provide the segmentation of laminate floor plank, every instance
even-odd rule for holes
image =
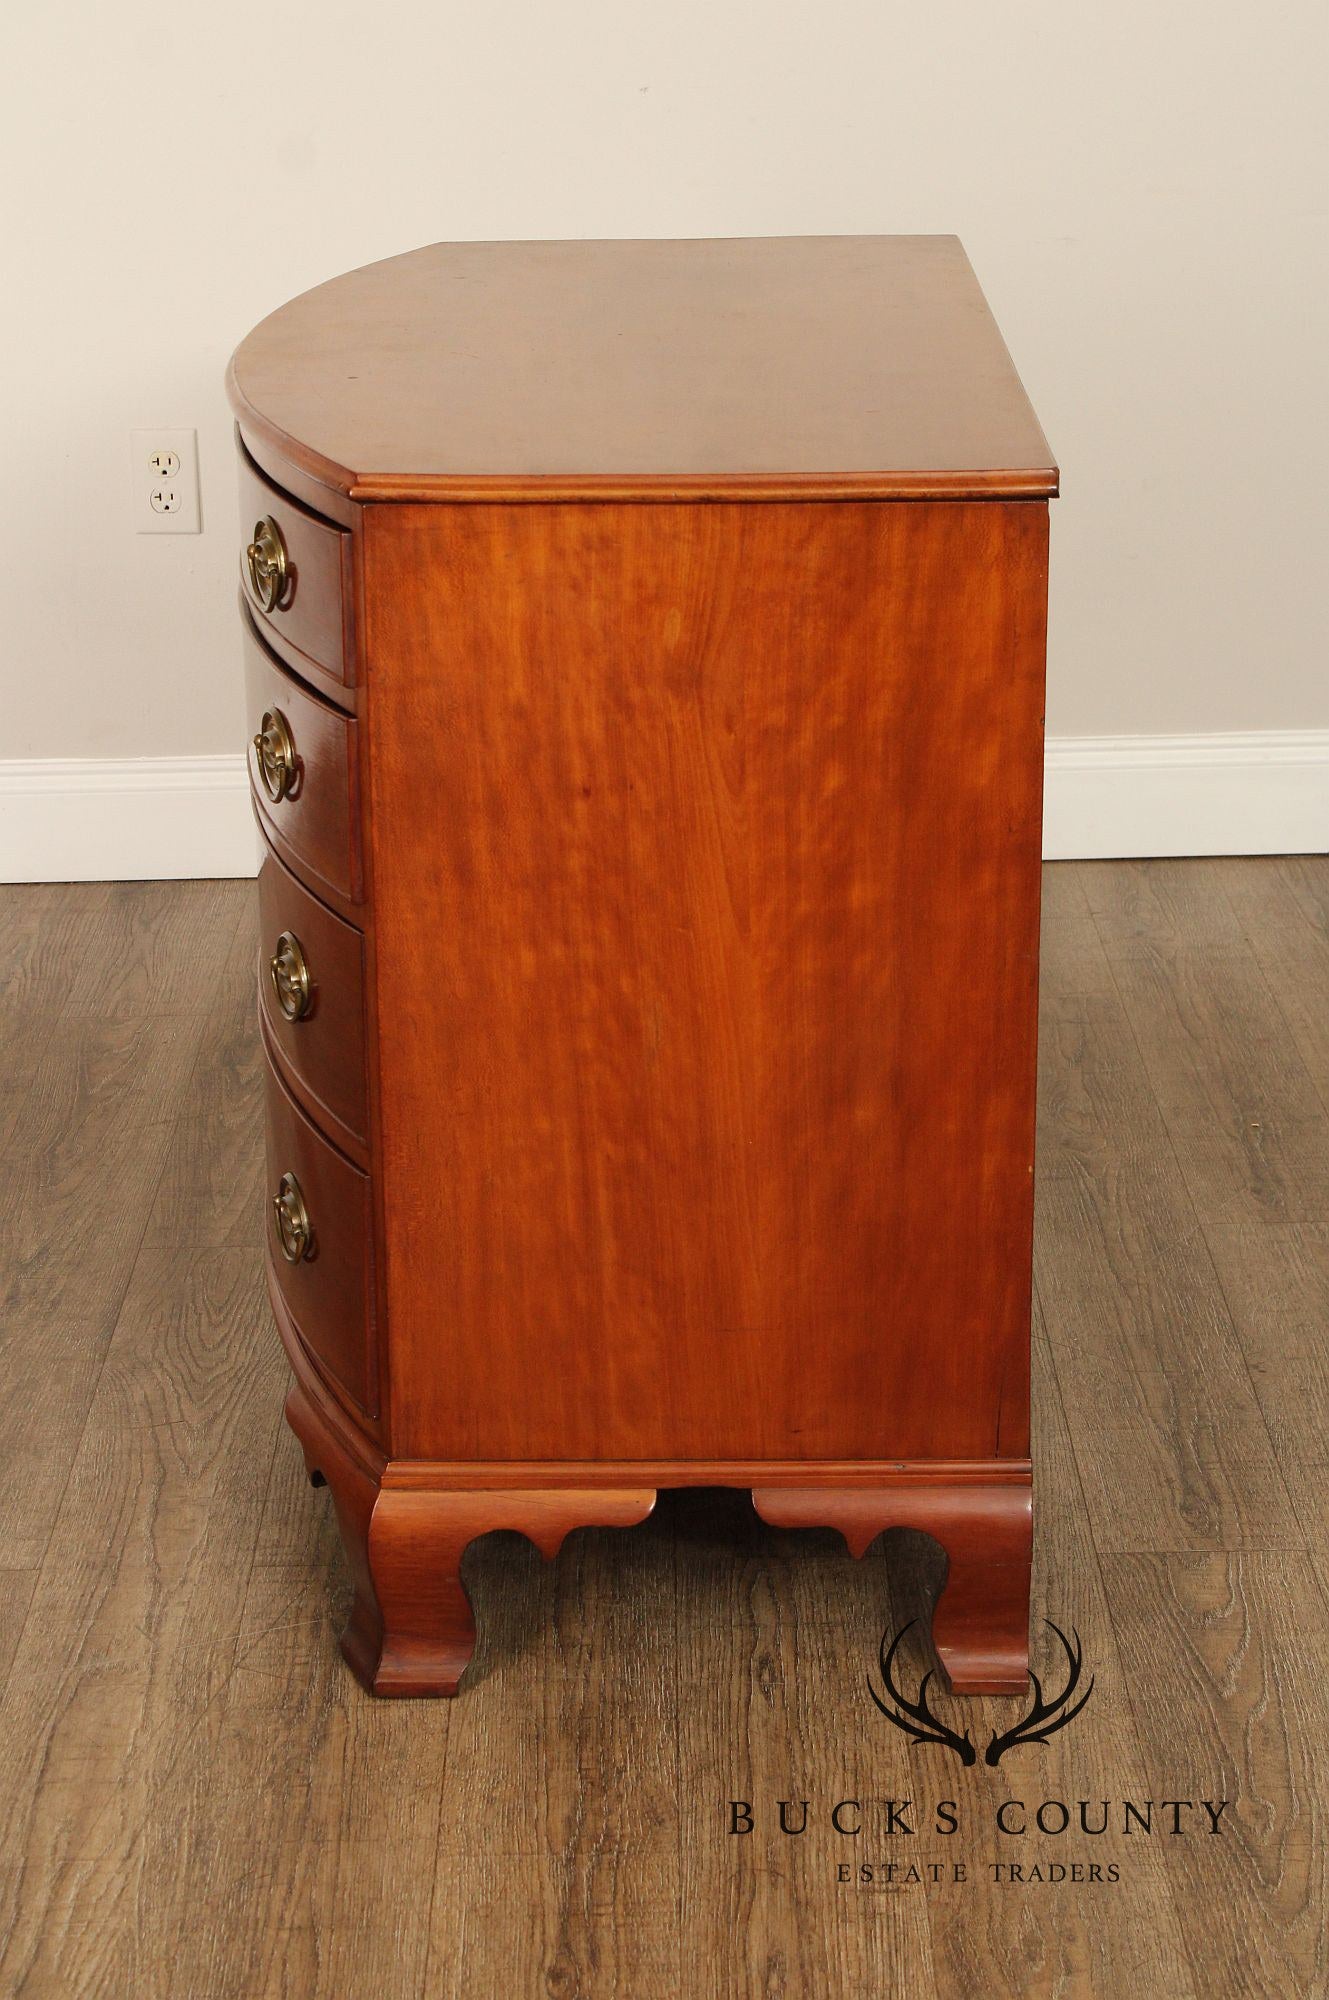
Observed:
[[[261,1244],[264,1226],[263,1061],[256,1006],[257,916],[252,893],[238,905],[229,949],[215,976],[210,1032],[201,1041],[186,1088],[190,1115],[176,1120],[147,1229],[147,1241],[171,1243],[187,1239],[197,1247],[254,1247]]]
[[[270,1330],[247,1253],[196,1255],[186,1250],[149,1255],[139,1264],[100,1375],[12,1667],[0,1719],[7,1750],[0,1855],[0,1991],[170,1994],[173,1939],[154,1929],[164,1895],[191,1843],[180,1772],[204,1747],[215,1700],[229,1673],[275,1430]]]
[[[113,1021],[162,1014],[211,1017],[220,951],[233,934],[242,910],[253,903],[252,883],[220,880],[188,882],[141,882],[106,884],[106,902],[89,909],[64,975],[64,1011]]]
[[[887,1798],[904,1802],[917,1794],[909,1745],[865,1700],[865,1684],[877,1661],[883,1631],[926,1614],[939,1569],[931,1543],[912,1576],[913,1597],[894,1586],[908,1564],[902,1535],[892,1534],[856,1563],[839,1535],[823,1530],[777,1531],[758,1521],[745,1492],[685,1492],[672,1497],[679,1595],[678,1652],[684,1683],[679,1715],[680,1783],[678,1815],[685,1991],[712,2000],[776,1995],[934,1991],[926,1892],[839,1882],[838,1868],[913,1858],[944,1862],[947,1844],[929,1832],[888,1836]],[[829,1816],[839,1799],[858,1800],[859,1838],[838,1834]],[[752,1833],[730,1833],[731,1800],[752,1806]],[[809,1804],[805,1831],[782,1832],[779,1802],[788,1801],[788,1824],[801,1826],[803,1800]],[[921,1651],[911,1646],[907,1670],[916,1674]],[[860,1718],[856,1729],[844,1729],[846,1707]]]
[[[1075,864],[1073,868],[1102,945],[1112,961],[1125,953],[1154,951],[1165,957],[1180,949],[1220,951],[1241,949],[1244,941],[1242,929],[1225,889],[1233,866],[1265,867],[1265,863],[1233,864],[1222,857],[1193,860],[1154,859]]]
[[[1086,894],[1086,869],[1085,864],[1059,863],[1044,866],[1042,873],[1040,960],[1040,1017],[1051,1011],[1066,1019],[1092,1013],[1098,1004],[1117,1002],[1116,986]],[[1055,1068],[1040,1076],[1040,1089],[1045,1089],[1056,1080]]]
[[[1201,1993],[1283,2000],[1290,1995],[1322,1995],[1329,1986],[1326,1802],[1321,1757],[1329,1666],[1323,1610],[1307,1556],[1294,1552],[1107,1555],[1103,1571],[1139,1730],[1153,1775],[1152,1796],[1231,1802],[1215,1835],[1201,1809],[1181,1815],[1192,1830],[1161,1842],[1192,1967]]]
[[[1222,876],[1226,895],[1324,1110],[1329,1106],[1329,856],[1282,857],[1271,863],[1232,862]]]
[[[1088,878],[1091,908],[1189,1191],[1209,1222],[1315,1220],[1329,1211],[1329,1117],[1228,895],[1227,885],[1253,864],[1149,862],[1096,871]]]
[[[552,1565],[515,1535],[493,1535],[472,1546],[466,1571],[482,1639],[463,1696],[450,1717],[425,1991],[458,1999],[498,1990],[604,1996],[604,2000],[690,1991],[680,1974],[679,1867],[674,1819],[680,1795],[677,1705],[686,1698],[689,1673],[675,1646],[674,1538],[654,1519],[630,1531],[587,1529],[573,1533]]]
[[[62,1012],[73,985],[72,971],[86,954],[89,935],[112,901],[113,884],[0,884],[0,1032],[11,1011],[37,1011],[50,1022]]]
[[[37,1568],[24,1569],[0,1568],[0,1700],[7,1684],[11,1665],[18,1648],[38,1575]]]
[[[1319,1224],[1212,1227],[1209,1240],[1267,1425],[1308,1548],[1321,1573],[1329,1578],[1329,1220]]]
[[[334,1638],[347,1597],[343,1558],[327,1493],[310,1489],[298,1448],[283,1428],[266,1497],[254,1503],[259,1526],[228,1683],[220,1701],[208,1760],[196,1765],[184,1807],[191,1849],[168,1894],[166,1924],[179,1991],[221,2000],[321,2000],[371,1992],[381,2000],[416,2000],[423,1992],[430,1902],[450,1713],[443,1703],[375,1702],[363,1694],[341,1662]],[[279,1411],[284,1368],[276,1355],[269,1407]]]
[[[178,1773],[178,1812],[191,1837],[172,1867],[170,1837],[162,1842],[158,1919],[171,1944],[171,1977],[184,1990],[219,1997],[287,1993],[305,2000],[371,1989],[389,2000],[421,1991],[447,1711],[436,1708],[423,1746],[419,1707],[367,1701],[342,1668],[329,1610],[345,1592],[343,1560],[326,1493],[311,1493],[298,1449],[280,1419],[286,1366],[269,1333],[264,1352],[268,1376],[266,1406],[276,1452],[267,1491],[253,1493],[250,1567],[225,1685],[214,1702],[207,1740]],[[254,997],[256,929],[251,896],[241,906],[216,995],[215,1034],[190,1079],[186,1112],[177,1123],[147,1235],[149,1246],[179,1238],[196,1244],[239,1245],[261,1295],[262,1096]],[[216,1922],[199,1927],[193,1915],[202,1906],[216,1911]],[[284,1716],[280,1731],[267,1726],[274,1711]]]
[[[1127,1549],[1298,1547],[1305,1540],[1287,1492],[1194,1201],[1186,1188],[1137,1039],[1104,956],[1096,957],[1081,927],[1073,959],[1062,959],[1056,932],[1045,933],[1041,1035],[1036,1270],[1082,1480],[1100,1547]]]
[[[0,1402],[0,1515],[6,1522],[8,1556],[19,1564],[40,1561],[111,1334],[123,1304],[170,1142],[173,1105],[180,1100],[200,1041],[201,1024],[176,1018],[120,1022],[78,1016],[57,1022],[29,1077],[25,1101],[5,1140],[10,1171],[0,1218],[0,1308],[6,1329],[8,1394]]]
[[[188,1017],[164,1016],[122,1021],[78,1015],[57,1021],[28,1079],[6,1143],[11,1169],[3,1207],[3,1311],[8,1323],[73,1322],[109,1331],[115,1322],[161,1174],[175,1115],[200,1046],[200,1023]]]
[[[1313,853],[1296,856],[1277,857],[1273,864],[1275,881],[1286,885],[1313,927],[1322,935],[1329,933],[1329,853]],[[1261,881],[1264,863],[1247,863],[1244,872],[1252,887],[1257,887]]]
[[[1319,1575],[1329,1575],[1329,1441],[1329,1219],[1230,1223],[1210,1216],[1205,1230],[1280,1463]],[[1329,1105],[1329,856],[1284,857],[1267,863],[1232,861],[1222,867],[1222,888],[1322,1106]]]
[[[980,1760],[969,1769],[951,1765],[945,1776],[973,1834],[965,1841],[971,1879],[966,1895],[931,1900],[936,1993],[945,2000],[1039,1996],[1111,2000],[1128,1993],[1202,1996],[1208,1990],[1192,1977],[1162,1853],[1123,1834],[1118,1810],[1102,1815],[1102,1802],[1147,1795],[1154,1776],[1139,1737],[1092,1531],[1093,1511],[1086,1506],[1046,1331],[1036,1313],[1034,1354],[1036,1526],[1031,1632],[1031,1655],[1049,1698],[1068,1685],[1069,1667],[1048,1619],[1081,1642],[1083,1665],[1077,1696],[1094,1683],[1086,1707],[1064,1734],[1054,1734],[1046,1744],[1016,1745],[992,1768],[983,1757],[991,1732],[1010,1729],[1029,1704],[999,1699],[950,1704],[970,1726]],[[1040,1834],[1035,1820],[1040,1800],[1091,1801],[1090,1823],[1106,1830],[1086,1835],[1076,1819],[1066,1834]],[[1012,1797],[1027,1803],[1009,1822],[1029,1830],[1008,1836],[998,1830],[997,1811]],[[1025,1870],[1063,1868],[1065,1877],[1022,1885],[1010,1872],[1013,1863]],[[921,1749],[913,1753],[918,1765],[929,1768],[937,1753]]]

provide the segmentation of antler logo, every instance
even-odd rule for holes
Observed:
[[[888,1649],[884,1632],[879,1653],[879,1667],[886,1700],[877,1691],[869,1675],[867,1691],[882,1715],[917,1743],[935,1743],[954,1751],[964,1766],[975,1765],[978,1755],[967,1729],[960,1735],[931,1711],[927,1696],[934,1674],[930,1668],[922,1679],[916,1700],[911,1701],[895,1682],[893,1671],[897,1650],[916,1621],[912,1621],[895,1636]],[[1045,1700],[1038,1675],[1029,1673],[1035,1697],[1029,1712],[1007,1731],[992,1733],[985,1755],[986,1765],[996,1766],[1007,1751],[1019,1743],[1044,1743],[1080,1713],[1094,1689],[1094,1676],[1077,1700],[1072,1701],[1082,1676],[1082,1650],[1077,1631],[1070,1640],[1052,1620],[1046,1621],[1067,1654],[1068,1676],[1064,1691],[1052,1701]]]

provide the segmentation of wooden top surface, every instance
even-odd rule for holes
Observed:
[[[279,308],[249,335],[234,355],[227,384],[241,430],[354,499],[727,498],[1049,496],[1057,490],[1057,468],[961,245],[952,235],[440,244],[346,273]]]

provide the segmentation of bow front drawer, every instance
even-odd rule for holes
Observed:
[[[295,680],[263,645],[250,619],[244,619],[244,647],[250,735],[249,766],[256,809],[264,832],[293,871],[344,900],[357,901],[361,892],[356,797],[356,722]]]
[[[370,1179],[340,1154],[307,1119],[273,1073],[266,1078],[268,1195],[268,1265],[272,1286],[289,1325],[322,1370],[370,1417],[378,1411],[372,1275]]]
[[[350,534],[316,515],[265,479],[243,453],[240,467],[241,513],[240,573],[245,600],[269,642],[294,670],[317,683],[321,678],[337,686],[354,681],[353,594]]]
[[[344,1151],[362,1155],[368,1139],[365,1048],[363,935],[316,900],[268,849],[259,873],[260,936],[258,997],[271,1061],[294,1096]]]

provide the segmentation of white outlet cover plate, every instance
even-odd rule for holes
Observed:
[[[197,435],[194,429],[155,428],[131,430],[131,498],[133,527],[137,533],[198,534],[201,530],[198,469]],[[165,478],[156,467],[165,453],[168,465],[173,456],[178,462],[178,470]]]

